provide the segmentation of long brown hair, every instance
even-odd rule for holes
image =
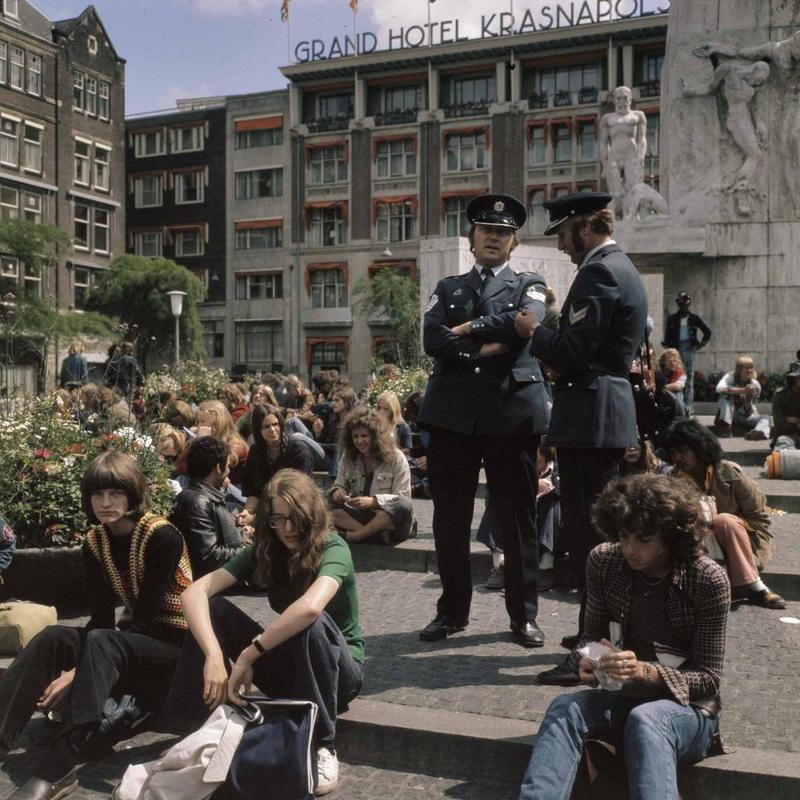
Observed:
[[[371,455],[379,461],[388,462],[392,457],[397,448],[391,430],[386,421],[375,408],[364,406],[359,406],[346,416],[341,424],[340,437],[340,452],[352,461],[356,461],[359,455],[352,438],[353,430],[359,427],[367,428],[371,435]]]
[[[213,436],[225,442],[229,447],[232,455],[239,461],[246,457],[248,449],[246,442],[238,432],[227,408],[220,400],[207,400],[200,403],[198,411],[208,415],[211,419],[211,430]],[[236,465],[232,462],[231,466]]]
[[[152,508],[147,479],[132,456],[115,451],[105,451],[92,460],[84,473],[81,483],[81,497],[83,510],[91,523],[97,524],[98,520],[92,507],[91,499],[94,492],[104,489],[119,489],[125,491],[128,499],[128,511],[125,516],[137,521],[142,515]]]
[[[301,592],[306,590],[314,580],[331,526],[331,518],[323,496],[312,478],[294,469],[282,469],[272,478],[259,501],[254,526],[254,547],[256,566],[254,572],[254,581],[269,590],[287,574],[293,587]],[[299,536],[299,548],[293,552],[288,551],[268,523],[274,498],[280,498],[288,504]]]

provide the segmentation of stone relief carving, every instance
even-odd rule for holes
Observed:
[[[721,43],[709,43],[694,51],[696,55],[720,61],[719,57],[753,61],[752,69],[760,62],[765,62],[777,77],[784,92],[780,106],[782,110],[779,137],[780,154],[783,171],[789,190],[795,214],[800,216],[800,30],[787,39],[739,48]],[[730,79],[731,85],[735,87],[733,93],[742,95],[755,90],[759,84],[754,83],[752,71],[749,78],[739,75]],[[740,124],[739,132],[734,134],[729,124],[728,128],[734,136],[750,136],[746,124]],[[751,120],[749,124],[754,130],[757,138],[759,134],[759,120]],[[748,157],[748,152],[738,139],[737,143]],[[722,63],[714,70],[720,69],[727,64]],[[752,138],[747,146],[752,149]],[[762,69],[754,74],[764,74]]]
[[[770,65],[763,60],[744,65],[727,61],[715,65],[711,81],[707,84],[690,87],[681,79],[682,94],[686,97],[699,97],[717,93],[725,100],[727,107],[726,128],[744,155],[743,163],[729,181],[721,187],[723,192],[733,192],[737,212],[743,216],[749,216],[752,212],[750,197],[764,198],[762,194],[753,186],[752,179],[767,146],[768,134],[766,123],[761,117],[754,102],[758,88],[766,83],[770,74]],[[707,55],[709,45],[694,50],[695,55],[702,57]],[[711,55],[712,63],[719,60],[716,56]]]
[[[632,93],[629,87],[621,86],[614,90],[615,111],[603,115],[600,121],[598,139],[599,158],[608,189],[614,200],[614,210],[626,219],[637,219],[642,211],[647,210],[651,213],[666,214],[666,204],[662,197],[644,182],[644,162],[647,146],[646,134],[647,124],[645,113],[631,108]]]

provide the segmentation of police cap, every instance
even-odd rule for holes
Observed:
[[[545,230],[545,235],[551,235],[555,233],[560,225],[574,216],[598,211],[606,207],[612,201],[612,196],[604,192],[577,192],[544,202],[544,208],[550,213],[550,221]]]
[[[527,217],[527,213],[523,204],[512,196],[501,194],[482,194],[472,199],[467,206],[466,213],[467,218],[470,223],[509,228],[516,230],[523,226]]]

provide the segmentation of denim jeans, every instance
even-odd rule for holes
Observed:
[[[680,346],[679,351],[680,355],[687,378],[683,391],[683,398],[685,411],[687,415],[692,413],[694,393],[694,360],[695,350],[690,346]]]
[[[521,787],[520,800],[568,800],[572,791],[585,740],[590,732],[608,728],[621,735],[628,772],[628,781],[631,800],[678,800],[677,763],[696,763],[705,757],[711,741],[718,728],[718,720],[707,717],[691,706],[684,707],[671,700],[642,701],[621,697],[618,693],[597,689],[561,695],[552,702],[542,722]]]

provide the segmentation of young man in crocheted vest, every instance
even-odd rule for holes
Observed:
[[[186,546],[180,533],[165,519],[151,512],[146,478],[130,455],[106,451],[91,462],[82,480],[82,505],[94,527],[87,534],[83,550],[91,617],[86,627],[49,626],[28,644],[0,679],[0,747],[9,749],[34,712],[62,711],[64,724],[46,760],[35,767],[33,776],[13,793],[8,800],[58,800],[77,787],[75,769],[79,747],[100,723],[104,704],[113,692],[132,694],[145,709],[160,709],[169,686],[187,628],[181,612],[180,595],[192,580]],[[115,623],[115,605],[125,607],[119,621]]]

